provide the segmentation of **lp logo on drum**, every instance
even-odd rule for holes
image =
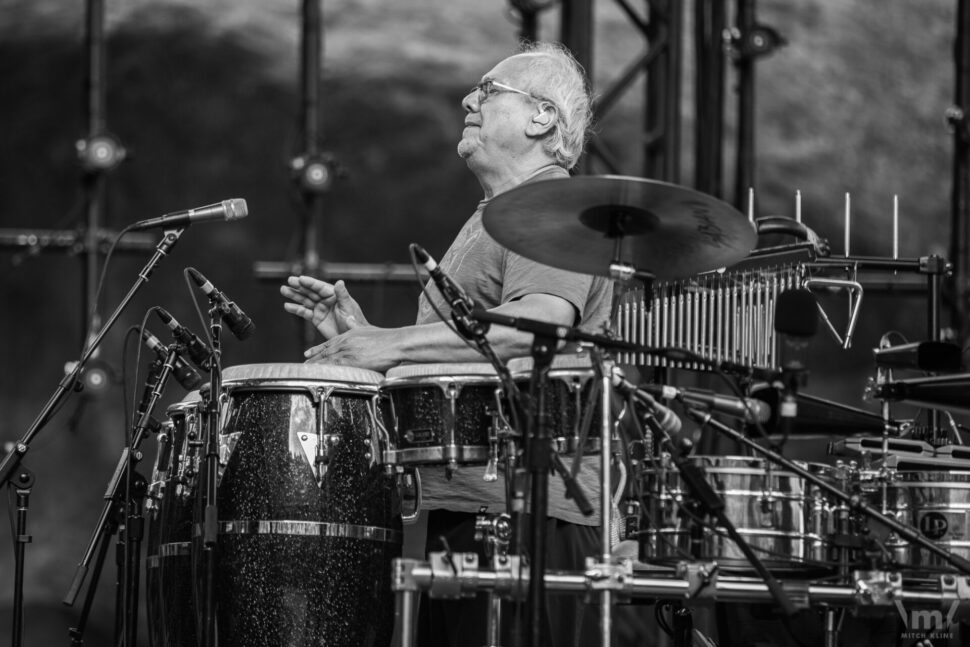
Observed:
[[[935,639],[940,640],[952,638],[954,633],[946,631],[952,626],[959,604],[959,600],[954,600],[944,618],[941,610],[913,609],[907,612],[900,600],[896,599],[894,603],[906,629],[901,636],[904,639]]]
[[[923,535],[932,540],[938,540],[944,537],[949,529],[949,524],[947,518],[942,514],[935,512],[928,512],[919,519],[919,527]]]

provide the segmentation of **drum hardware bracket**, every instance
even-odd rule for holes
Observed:
[[[902,577],[898,572],[876,571],[854,571],[853,576],[855,583],[855,601],[858,606],[863,607],[886,606],[893,604],[895,599],[898,599],[902,591]]]
[[[508,562],[508,549],[512,534],[511,516],[505,513],[493,514],[486,514],[487,506],[481,506],[475,521],[475,541],[483,541],[486,554],[489,558],[494,570],[498,570]],[[501,597],[494,589],[487,592],[487,631],[486,646],[491,647],[501,647],[501,636],[502,618]]]
[[[948,615],[948,619],[951,623],[955,620],[964,622],[970,619],[970,578],[960,577],[950,574],[940,576],[941,599],[940,604],[941,610]]]
[[[676,573],[679,578],[687,582],[688,587],[683,596],[686,599],[693,599],[699,596],[702,591],[713,584],[716,586],[718,566],[717,562],[679,562],[676,569]]]
[[[594,558],[587,558],[584,573],[586,580],[588,593],[597,593],[608,590],[617,594],[616,602],[625,602],[631,599],[628,582],[633,574],[631,560],[625,559],[618,562],[599,562]]]

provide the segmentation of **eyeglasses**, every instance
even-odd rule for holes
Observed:
[[[509,92],[521,94],[532,98],[538,101],[547,101],[533,94],[493,80],[485,80],[475,86],[472,90],[477,92],[478,103],[483,104],[491,97],[501,92]]]

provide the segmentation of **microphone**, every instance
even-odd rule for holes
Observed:
[[[632,396],[637,400],[648,407],[659,429],[669,435],[676,435],[681,431],[682,420],[669,408],[659,403],[648,393],[625,378],[623,371],[618,367],[614,366],[612,371],[611,382],[614,388],[623,395]]]
[[[697,389],[681,389],[665,385],[644,385],[642,388],[655,396],[665,399],[676,399],[688,406],[702,407],[711,411],[739,418],[750,425],[755,422],[762,423],[768,421],[771,415],[771,408],[766,402],[752,398],[741,398],[719,394],[712,391]]]
[[[451,308],[466,316],[470,314],[475,305],[473,300],[465,294],[464,290],[445,273],[425,250],[416,244],[411,243],[410,247],[418,262],[425,268]]]
[[[782,435],[786,437],[790,434],[798,408],[796,396],[799,386],[803,386],[807,379],[807,370],[802,357],[810,340],[818,331],[818,312],[816,298],[807,288],[785,290],[778,295],[775,307],[774,330],[778,333],[782,343],[780,351],[782,369],[780,379],[782,386],[778,415]]]
[[[139,231],[162,227],[187,227],[195,222],[203,222],[213,220],[220,220],[233,221],[249,215],[245,199],[236,198],[205,206],[181,211],[171,212],[160,217],[139,221],[128,227],[129,231]]]
[[[190,267],[187,271],[195,283],[208,297],[210,301],[216,305],[222,319],[236,338],[243,341],[253,335],[255,329],[254,324],[250,317],[234,302],[230,300],[198,271]]]
[[[164,308],[156,307],[156,311],[160,319],[170,328],[176,341],[185,345],[190,361],[201,369],[208,371],[210,366],[210,354],[207,346],[195,333],[183,326],[169,313]]]
[[[180,385],[187,390],[197,389],[200,385],[202,381],[201,376],[188,364],[180,357],[176,355],[173,365],[173,375]],[[153,351],[160,360],[164,361],[167,356],[167,348],[163,345],[159,339],[146,329],[143,329],[142,338],[147,347]]]

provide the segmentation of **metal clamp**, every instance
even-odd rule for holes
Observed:
[[[899,597],[902,591],[902,578],[899,572],[875,571],[853,571],[853,577],[855,584],[855,592],[854,599],[859,607],[887,606],[893,603],[895,599]]]
[[[688,583],[688,589],[685,598],[692,599],[700,595],[703,590],[712,585],[716,586],[718,566],[717,562],[679,562],[676,568],[676,573],[678,577],[684,580]]]

